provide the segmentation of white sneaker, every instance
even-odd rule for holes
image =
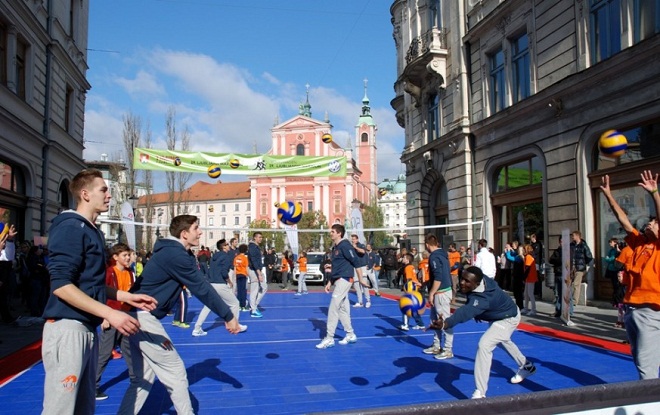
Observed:
[[[200,328],[195,328],[192,333],[192,336],[198,337],[202,336],[206,336],[207,334],[208,333],[204,331]]]
[[[324,338],[321,342],[315,346],[318,349],[326,349],[332,347],[334,347],[335,343],[334,339],[328,338]]]
[[[431,347],[423,349],[423,353],[425,354],[434,355],[440,355],[438,354],[442,353],[442,349],[438,346],[432,345]]]
[[[477,390],[475,390],[472,395],[471,398],[472,399],[482,399],[487,397],[481,392],[482,391]]]
[[[400,329],[404,331],[408,331],[409,330],[409,326],[405,324],[402,324],[400,327]]]
[[[510,379],[511,383],[516,384],[521,382],[528,377],[534,374],[536,370],[536,368],[531,362],[527,362],[523,367],[519,368],[515,376]]]
[[[420,325],[416,325],[411,328],[414,330],[424,330],[427,328],[424,326]]]
[[[355,343],[357,341],[357,337],[354,333],[350,333],[346,335],[346,337],[338,342],[341,345],[347,345],[351,343]]]
[[[444,350],[440,353],[435,355],[434,358],[438,360],[442,360],[449,359],[454,357],[453,352],[450,350]]]
[[[367,302],[365,306],[365,308],[370,308],[371,306],[371,302]]]
[[[352,306],[355,308],[359,308],[363,307],[362,303],[357,303]]]
[[[239,332],[245,332],[248,328],[248,326],[247,325],[243,325],[239,324]]]
[[[576,322],[575,324],[572,320],[567,320],[566,322],[566,326],[571,327],[572,327],[576,326]]]

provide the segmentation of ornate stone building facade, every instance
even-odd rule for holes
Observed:
[[[0,187],[0,220],[16,224],[20,238],[30,240],[46,234],[51,220],[60,210],[70,207],[73,202],[67,188],[69,180],[84,167],[82,158],[85,96],[90,87],[86,79],[87,42],[89,2],[85,0],[57,1],[36,1],[19,0],[0,2],[0,146],[3,150],[0,156],[0,169],[3,175]]]
[[[611,174],[616,196],[627,204],[634,217],[645,218],[653,211],[648,199],[636,187],[641,170],[650,168],[657,173],[660,165],[660,64],[660,1],[580,0],[541,1],[519,0],[444,1],[440,0],[396,0],[391,7],[394,37],[397,53],[397,79],[392,104],[406,137],[401,161],[407,164],[407,197],[421,202],[408,207],[408,226],[483,221],[483,226],[449,228],[444,233],[462,244],[484,237],[498,254],[505,242],[517,239],[524,243],[533,232],[545,241],[545,259],[552,253],[563,230],[580,230],[597,259],[589,275],[589,298],[609,298],[610,287],[601,262],[609,237],[622,235],[598,190],[602,175]],[[596,146],[600,135],[611,128],[625,133],[631,147],[619,160],[601,157]]]

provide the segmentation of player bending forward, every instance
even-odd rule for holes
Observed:
[[[505,350],[516,362],[519,368],[516,374],[511,378],[510,382],[516,384],[535,373],[536,369],[534,365],[526,359],[517,346],[510,340],[520,321],[520,310],[509,296],[501,290],[495,281],[489,278],[484,278],[481,270],[475,266],[471,266],[463,271],[459,281],[460,291],[467,296],[466,304],[455,311],[452,316],[444,320],[442,315],[438,320],[433,321],[430,328],[435,329],[446,329],[473,319],[488,321],[490,326],[479,340],[474,372],[476,389],[472,395],[472,399],[486,398],[493,351],[496,346],[501,345]]]

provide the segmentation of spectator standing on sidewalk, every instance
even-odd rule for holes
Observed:
[[[571,270],[572,276],[571,280],[572,292],[570,315],[573,315],[575,307],[578,303],[580,297],[581,287],[584,275],[588,272],[589,267],[593,261],[593,256],[589,247],[583,239],[580,231],[573,231],[571,235],[572,241],[570,245]]]
[[[563,297],[562,298],[563,288],[562,244],[562,238],[561,235],[558,239],[558,246],[553,252],[548,262],[553,266],[555,279],[554,291],[555,301],[555,310],[554,317],[560,317],[561,313]]]
[[[538,240],[537,235],[533,232],[530,236],[530,244],[533,250],[531,255],[534,257],[537,274],[537,280],[535,284],[534,291],[534,295],[540,300],[542,296],[542,285],[544,273],[544,247],[542,241]]]
[[[533,247],[530,245],[525,245],[524,270],[525,282],[524,295],[524,309],[520,312],[525,315],[532,316],[536,316],[536,306],[534,290],[535,289],[535,285],[538,279],[536,263],[533,254]]]
[[[648,192],[655,207],[656,216],[651,218],[641,232],[635,229],[629,219],[612,194],[609,176],[605,175],[602,179],[601,189],[615,216],[627,234],[625,241],[632,251],[632,255],[625,265],[627,278],[622,280],[622,284],[626,286],[624,301],[626,308],[624,320],[634,362],[639,374],[640,379],[655,379],[659,377],[660,355],[660,300],[660,233],[658,221],[660,214],[660,195],[658,191],[658,174],[653,175],[649,169],[641,174],[639,186]]]
[[[484,275],[494,280],[496,275],[497,270],[496,261],[494,254],[489,251],[487,244],[487,240],[482,239],[478,241],[479,252],[478,250],[474,264],[474,265],[481,269]]]

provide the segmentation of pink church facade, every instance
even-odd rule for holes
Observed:
[[[347,160],[347,175],[343,177],[250,177],[252,205],[255,219],[277,223],[277,219],[275,203],[287,200],[299,202],[303,205],[303,212],[314,211],[321,211],[328,220],[328,226],[337,223],[344,224],[346,219],[350,217],[351,203],[354,199],[368,205],[375,202],[377,197],[376,126],[371,117],[370,110],[365,88],[362,111],[357,123],[354,148],[344,148],[335,141],[327,144],[322,141],[322,136],[327,133],[332,134],[332,125],[327,121],[314,120],[311,116],[309,101],[300,106],[300,114],[271,128],[272,147],[269,154],[276,155],[334,156],[344,156]]]

